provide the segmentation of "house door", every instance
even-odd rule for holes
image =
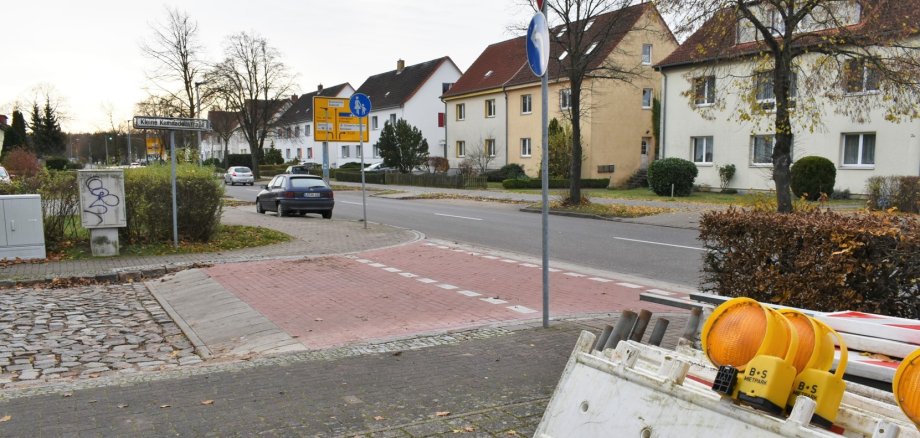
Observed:
[[[641,142],[640,157],[640,169],[648,169],[648,158],[649,146],[651,141],[651,137],[643,137]]]

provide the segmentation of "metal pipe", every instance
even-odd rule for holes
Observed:
[[[646,330],[652,314],[649,310],[642,309],[639,314],[635,324],[629,337],[629,340],[640,342],[642,339]]]
[[[620,341],[626,339],[632,330],[638,316],[636,313],[628,310],[624,310],[613,329],[607,341],[604,346],[603,350],[610,348],[615,348]]]
[[[649,339],[648,344],[655,346],[660,346],[666,333],[667,329],[669,325],[669,320],[662,318],[658,318]]]
[[[594,347],[592,348],[595,350],[602,350],[611,333],[613,329],[612,325],[607,324],[604,328],[602,333],[597,339]]]

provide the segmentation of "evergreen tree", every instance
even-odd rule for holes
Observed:
[[[38,104],[33,105],[32,120],[30,127],[32,131],[32,141],[31,148],[34,153],[40,157],[47,157],[64,154],[66,143],[66,137],[62,131],[58,120],[54,110],[51,105],[49,100],[46,100],[43,110],[39,108]]]
[[[411,125],[403,119],[399,119],[394,126],[386,122],[376,145],[385,167],[395,167],[402,173],[407,173],[426,162],[429,154],[427,141],[419,129]]]
[[[18,147],[27,146],[26,125],[23,114],[19,111],[13,111],[12,118],[12,122],[9,129],[5,133],[2,147],[2,151],[0,151],[0,161],[10,151]]]

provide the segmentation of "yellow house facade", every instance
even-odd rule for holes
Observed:
[[[659,96],[662,76],[651,67],[666,57],[677,47],[677,42],[653,5],[646,3],[606,14],[636,14],[631,26],[625,27],[618,41],[610,45],[605,59],[625,68],[639,72],[627,82],[613,79],[586,79],[582,88],[582,116],[581,120],[583,153],[582,178],[610,178],[610,186],[622,186],[637,170],[646,168],[657,155],[653,131],[652,104],[653,98]],[[508,104],[507,112],[508,162],[522,165],[529,176],[539,177],[542,156],[541,109],[542,99],[539,79],[525,67],[526,71],[521,71],[504,86]],[[559,73],[560,46],[555,45],[551,57],[548,99],[550,120],[554,119],[570,124],[570,82]]]

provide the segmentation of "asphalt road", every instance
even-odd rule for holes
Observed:
[[[550,216],[550,261],[565,262],[694,288],[699,286],[699,273],[703,252],[697,239],[697,231],[693,230],[629,223],[557,216]],[[537,214],[518,211],[521,205],[453,200],[403,200],[367,197],[367,212],[369,221],[417,230],[429,237],[528,255],[537,258],[541,257],[541,216]],[[362,219],[361,193],[357,191],[337,191],[334,217],[341,219]],[[259,185],[228,187],[228,194],[237,199],[254,201]]]

